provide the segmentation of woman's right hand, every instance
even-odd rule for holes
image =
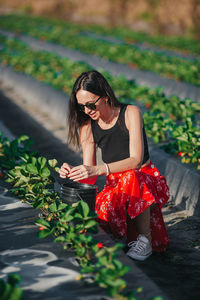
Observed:
[[[70,172],[70,170],[74,167],[72,166],[67,163],[63,163],[63,164],[60,169],[59,171],[60,177],[65,179],[66,178],[67,178]]]

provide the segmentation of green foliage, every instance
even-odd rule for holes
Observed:
[[[2,133],[0,133],[0,163],[2,171],[13,168],[20,157],[24,152],[28,152],[33,142],[31,141],[29,137],[25,135],[21,136],[17,139],[14,140],[10,142],[7,138],[3,137]],[[29,152],[31,156],[32,155],[36,153],[35,152]]]
[[[148,136],[152,138],[156,143],[165,142],[171,142],[170,147],[171,149],[174,142],[176,144],[175,138],[172,133],[176,125],[184,127],[187,118],[191,118],[194,129],[200,110],[200,104],[188,99],[181,100],[176,96],[166,97],[161,87],[149,89],[145,87],[137,86],[133,80],[129,81],[124,76],[116,77],[112,76],[107,72],[102,72],[104,76],[108,79],[118,98],[123,102],[135,103],[131,100],[126,99],[134,99],[144,105],[148,111],[144,115],[145,122]],[[74,63],[64,58],[61,58],[55,55],[39,51],[35,52],[29,49],[26,45],[11,39],[2,38],[2,42],[6,45],[4,51],[0,52],[0,56],[5,64],[5,62],[24,72],[30,67],[30,62],[31,60],[33,69],[29,70],[31,75],[36,77],[36,78],[51,84],[56,88],[60,88],[70,93],[75,79],[80,73],[90,69],[88,65],[80,63]],[[45,167],[40,169],[40,175],[44,177],[48,177],[49,172]],[[55,161],[51,160],[49,166],[50,170],[53,168],[56,172],[59,168],[54,167]],[[11,169],[12,167],[12,160],[3,159],[6,167],[9,162]],[[31,166],[34,163],[30,163],[29,170],[32,169],[32,172],[36,172],[35,177],[37,172],[35,167]],[[199,168],[199,151],[197,151],[197,168]],[[196,163],[196,159],[191,159],[190,163]],[[13,57],[13,50],[15,51],[15,55]],[[188,149],[190,148],[190,144],[188,144]],[[168,151],[169,147],[164,149]]]
[[[84,24],[77,24],[64,21],[60,19],[53,19],[36,16],[24,15],[16,15],[12,14],[10,15],[6,15],[1,17],[1,22],[4,26],[10,30],[13,30],[13,24],[16,24],[17,28],[17,32],[23,32],[24,28],[24,23],[34,32],[34,27],[40,27],[42,30],[43,38],[45,38],[45,33],[50,31],[54,32],[58,34],[64,30],[72,32],[75,34],[79,34],[83,32],[94,32],[104,36],[112,36],[117,37],[125,41],[125,43],[131,43],[136,42],[147,43],[160,46],[171,49],[178,49],[181,51],[195,53],[199,56],[200,50],[200,45],[199,41],[193,38],[182,36],[171,36],[155,35],[153,36],[141,31],[137,32],[122,26],[118,27],[108,27],[100,25]]]
[[[123,37],[127,43],[115,44],[102,40],[98,38],[94,40],[95,37],[83,36],[82,33],[84,26],[77,26],[70,24],[66,24],[62,22],[56,21],[45,20],[33,18],[27,22],[27,17],[10,15],[3,18],[0,24],[1,27],[12,31],[22,32],[44,40],[48,40],[74,49],[78,49],[86,53],[97,55],[110,60],[128,64],[131,66],[146,70],[150,70],[176,79],[185,81],[199,85],[200,81],[199,73],[200,64],[199,60],[195,61],[186,60],[178,57],[172,57],[148,50],[140,50],[135,46],[129,44],[133,42],[134,38],[133,31],[130,43],[130,38]],[[156,44],[160,46],[164,40],[166,45],[169,38],[159,37]],[[198,41],[193,41],[193,43],[198,50],[200,47]],[[154,41],[154,39],[150,39],[144,34],[140,34],[143,43],[142,37],[146,37],[146,40],[151,40]],[[192,39],[190,39],[188,45],[191,45]],[[102,33],[106,34],[106,30],[102,30]],[[101,31],[100,26],[97,32]],[[139,34],[135,34],[136,39]],[[120,34],[120,30],[116,31]],[[42,71],[46,71],[44,67]],[[182,46],[185,45],[183,41]]]
[[[21,277],[17,274],[10,274],[9,273],[8,278],[6,283],[3,279],[0,279],[0,300],[19,300],[21,299],[23,294],[23,290],[18,286],[18,284],[21,280]]]
[[[4,173],[8,175],[7,181],[13,186],[12,191],[25,201],[28,201],[33,207],[40,208],[45,212],[44,217],[34,221],[39,228],[38,237],[43,238],[53,235],[56,242],[62,243],[65,249],[69,248],[74,250],[75,255],[79,262],[81,270],[81,278],[86,281],[90,277],[92,283],[95,283],[102,287],[107,289],[108,293],[115,299],[120,299],[129,300],[138,298],[133,298],[130,293],[125,292],[126,285],[126,281],[121,278],[128,272],[129,268],[125,266],[117,259],[118,251],[122,248],[122,244],[117,244],[111,247],[102,246],[103,248],[99,250],[98,244],[91,234],[98,233],[98,228],[96,220],[97,215],[93,212],[91,212],[87,203],[81,200],[71,206],[62,202],[58,194],[53,189],[52,183],[55,182],[51,176],[50,169],[55,171],[57,164],[56,159],[48,160],[45,157],[29,155],[24,148],[17,157],[17,164],[11,169],[4,169]],[[2,291],[2,296],[1,300],[19,300],[22,294],[20,289],[16,285],[19,279],[17,276],[11,276],[7,284],[0,280],[0,294]],[[5,146],[7,150],[13,145],[7,140]],[[2,144],[2,152],[4,155],[4,144]],[[132,295],[135,295],[136,291],[132,291]],[[14,140],[13,144],[17,144]]]
[[[200,129],[197,127],[193,127],[191,118],[187,118],[186,122],[185,122],[184,126],[180,126],[176,127],[172,133],[172,141],[167,145],[163,147],[169,152],[178,154],[182,157],[181,159],[182,163],[197,163],[199,169],[200,163]]]
[[[175,122],[174,122],[168,117],[165,114],[161,113],[155,113],[151,114],[150,112],[146,112],[143,116],[144,118],[144,122],[147,135],[151,137],[155,143],[163,142],[169,140],[173,131],[175,126]]]

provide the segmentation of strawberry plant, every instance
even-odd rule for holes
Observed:
[[[7,47],[0,54],[0,58],[2,55],[2,62],[10,64],[15,68],[20,68],[20,71],[30,74],[38,79],[51,84],[56,88],[63,89],[70,94],[75,78],[83,71],[92,69],[87,64],[79,63],[74,63],[67,59],[60,58],[55,55],[38,51],[31,51],[24,43],[24,51],[19,51],[16,56],[16,53],[13,60],[12,50],[16,48],[20,42],[14,41],[8,45],[6,38],[0,36],[0,38]],[[136,85],[134,80],[127,80],[124,76],[116,77],[112,76],[107,72],[103,72],[104,76],[109,80],[117,96],[123,101],[126,99],[136,99],[142,103],[153,111],[156,110],[167,112],[173,119],[177,120],[181,119],[184,120],[188,117],[195,116],[200,110],[200,104],[195,102],[190,99],[180,100],[177,96],[167,97],[164,93],[162,88],[152,88],[150,89]]]
[[[87,203],[81,200],[72,206],[62,203],[57,202],[57,205],[55,202],[50,205],[47,211],[54,214],[50,219],[48,214],[48,222],[41,219],[36,220],[36,225],[44,227],[43,231],[38,233],[38,237],[44,237],[54,232],[55,237],[55,242],[61,242],[65,248],[69,248],[74,249],[76,256],[79,260],[81,266],[87,266],[90,262],[90,249],[96,244],[88,233],[89,232],[93,233],[97,233],[97,223],[95,220],[97,215],[90,211]]]
[[[172,141],[167,147],[173,149],[174,137],[172,137],[172,133],[175,127],[175,121],[179,121],[179,126],[185,126],[180,124],[190,117],[194,128],[200,109],[200,103],[195,102],[190,99],[180,100],[177,96],[167,97],[165,95],[162,88],[149,88],[137,86],[133,80],[129,81],[124,76],[116,77],[112,76],[107,72],[103,72],[103,75],[110,81],[113,88],[116,92],[117,97],[123,102],[135,102],[127,99],[134,99],[141,102],[149,110],[144,115],[145,123],[148,136],[152,138],[156,143]],[[43,81],[52,84],[55,88],[60,88],[70,93],[75,79],[80,72],[91,69],[86,64],[74,63],[68,60],[55,55],[39,51],[31,51],[24,43],[24,51],[15,52],[14,61],[12,51],[16,49],[21,49],[18,45],[19,42],[12,40],[12,42],[7,43],[7,39],[2,36],[2,41],[6,47],[4,49],[0,54],[2,61],[18,67],[23,72],[30,71],[29,65],[31,60],[33,63],[31,75]],[[196,161],[194,158],[191,162]],[[185,162],[184,158],[181,162]]]
[[[172,133],[172,142],[167,145],[163,147],[169,152],[178,154],[181,158],[182,163],[197,163],[197,169],[200,169],[200,131],[198,127],[194,127],[192,126],[192,122],[190,118],[187,118],[185,125],[176,127]]]
[[[75,49],[79,49],[83,52],[100,56],[110,60],[131,65],[137,66],[141,69],[146,70],[151,70],[169,77],[199,85],[200,84],[199,71],[199,59],[195,62],[176,57],[172,57],[150,51],[151,50],[140,50],[136,47],[131,46],[127,44],[119,44],[111,45],[107,41],[95,40],[91,37],[79,35],[74,33],[74,30],[64,30],[61,25],[49,31],[43,29],[35,23],[35,27],[28,23],[24,24],[22,19],[22,22],[14,23],[1,23],[1,26],[15,31],[18,30],[36,37],[42,39],[48,40]]]
[[[147,43],[161,47],[172,49],[179,49],[179,51],[184,51],[199,54],[200,52],[200,45],[199,41],[191,37],[179,36],[148,35],[147,33],[143,32],[136,32],[128,28],[122,27],[110,27],[94,24],[88,24],[72,23],[59,19],[55,19],[44,17],[38,16],[22,15],[18,16],[18,15],[11,14],[9,15],[1,15],[2,23],[5,28],[12,30],[13,28],[13,24],[17,24],[17,29],[15,30],[19,33],[24,31],[24,23],[31,28],[34,33],[35,28],[40,28],[43,33],[43,39],[46,40],[45,33],[52,31],[69,30],[75,34],[78,34],[86,32],[90,32],[99,34],[105,36],[112,36],[120,38],[123,41],[128,44],[132,44],[137,42],[142,43]]]
[[[0,131],[0,163],[2,172],[7,169],[11,169],[16,165],[16,161],[18,161],[23,153],[28,151],[33,142],[32,142],[28,136],[24,135],[10,142],[7,138],[3,137],[2,133]],[[33,155],[36,152],[32,152]]]
[[[54,171],[57,161],[51,159],[47,164],[47,159],[44,157],[40,157],[36,158],[35,156],[30,156],[26,153],[20,157],[23,160],[16,166],[7,173],[8,177],[6,181],[14,185],[12,191],[16,194],[21,198],[25,196],[27,200],[32,201],[37,200],[37,206],[40,199],[43,204],[43,196],[46,201],[50,194],[48,190],[49,188],[53,189],[54,179],[51,174],[49,167]]]
[[[24,201],[28,201],[31,205],[45,209],[44,217],[37,220],[36,223],[40,229],[37,237],[44,238],[52,234],[57,242],[61,242],[65,248],[69,248],[73,249],[81,267],[81,274],[79,278],[87,281],[88,277],[95,283],[108,290],[109,294],[116,299],[132,300],[138,298],[131,296],[137,292],[128,293],[123,293],[126,286],[126,281],[120,278],[128,272],[128,267],[122,265],[122,263],[116,259],[117,254],[116,250],[121,248],[122,246],[118,244],[105,250],[103,246],[98,248],[98,243],[89,233],[97,233],[96,213],[91,212],[87,203],[81,200],[72,206],[62,203],[58,193],[53,190],[53,179],[50,170],[57,171],[56,167],[57,163],[55,159],[47,161],[46,158],[40,156],[36,157],[23,152],[17,158],[16,165],[11,169],[6,169],[8,176],[7,180],[13,187],[12,191],[18,194]],[[106,272],[105,262],[109,264]],[[4,154],[4,143],[1,150]]]
[[[23,293],[23,291],[18,285],[21,280],[21,277],[17,274],[12,273],[8,275],[8,277],[7,282],[2,279],[0,279],[0,299],[3,300],[18,300],[22,299]]]
[[[148,112],[145,112],[143,115],[145,127],[146,132],[148,136],[152,138],[155,143],[164,142],[168,141],[170,139],[172,131],[173,131],[175,124],[171,119],[162,113],[154,113],[152,114]]]

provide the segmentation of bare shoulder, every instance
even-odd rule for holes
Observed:
[[[81,133],[86,131],[86,132],[91,129],[91,120],[89,120],[86,122],[82,125],[81,124],[80,131]]]
[[[125,119],[127,127],[130,128],[132,123],[133,126],[133,122],[135,125],[137,123],[141,123],[142,121],[142,115],[140,110],[137,106],[133,105],[128,105],[126,111]],[[134,119],[134,122],[133,121]]]
[[[128,105],[127,107],[127,111],[126,109],[128,115],[141,115],[140,109],[135,105]]]
[[[81,126],[80,131],[80,139],[81,143],[86,142],[86,141],[91,143],[91,142],[93,143],[94,142],[93,139],[91,124],[91,120],[89,120]]]

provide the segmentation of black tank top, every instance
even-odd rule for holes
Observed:
[[[125,113],[127,105],[122,104],[117,122],[115,124],[112,128],[104,130],[100,127],[96,121],[91,120],[91,124],[94,141],[101,150],[102,152],[102,159],[105,163],[109,163],[125,159],[130,157],[129,150],[129,132],[126,126],[125,121]],[[142,165],[149,159],[149,154],[147,140],[144,126],[143,128],[144,153]]]

